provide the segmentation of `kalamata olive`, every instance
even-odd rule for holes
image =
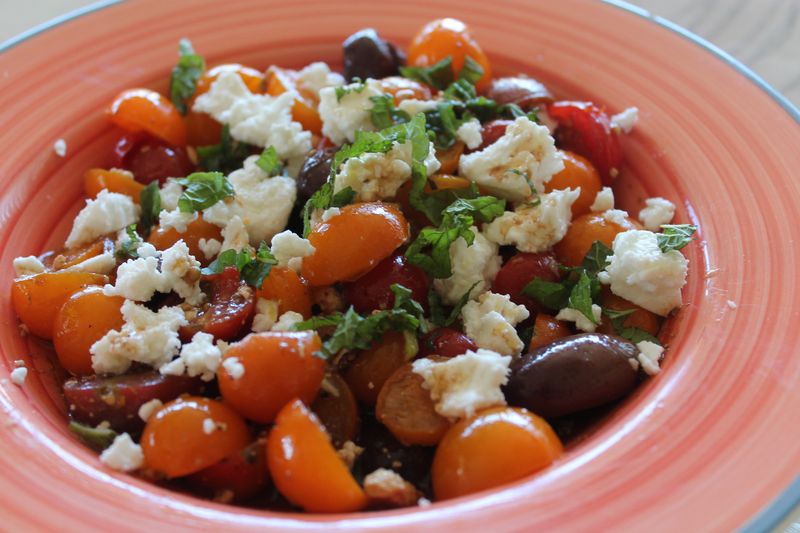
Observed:
[[[417,266],[410,264],[402,254],[396,254],[382,261],[366,274],[357,280],[345,286],[345,297],[358,313],[365,313],[378,309],[391,309],[394,305],[395,297],[390,287],[394,284],[398,284],[412,291],[412,298],[427,309],[427,296],[430,284],[427,274]]]
[[[357,77],[362,79],[373,78],[378,79],[397,74],[399,67],[405,63],[405,59],[401,52],[391,43],[381,38],[373,28],[365,28],[349,36],[343,43],[343,59],[345,76],[349,81]]]
[[[536,278],[551,282],[556,282],[561,278],[557,260],[553,254],[549,253],[519,253],[509,259],[502,267],[498,273],[492,286],[492,292],[509,295],[513,302],[520,305],[524,305],[533,313],[541,310],[540,304],[532,298],[525,296],[522,292],[526,285]]]
[[[115,147],[115,160],[113,166],[131,171],[137,181],[147,184],[153,181],[163,182],[169,177],[184,177],[194,171],[195,167],[189,159],[187,153],[183,148],[170,145],[141,133],[127,134],[120,139]]]
[[[477,346],[472,339],[457,330],[450,328],[440,328],[430,332],[421,338],[419,344],[419,357],[426,357],[430,355],[438,355],[444,357],[453,357],[464,354],[469,350],[477,350]]]
[[[522,75],[518,76],[497,78],[492,81],[488,89],[486,96],[500,104],[515,104],[521,107],[523,110],[528,111],[539,105],[551,103],[555,100],[549,91],[543,84],[536,80]]]
[[[486,123],[482,127],[482,143],[476,150],[482,150],[496,142],[501,137],[505,134],[506,129],[512,122],[511,120],[503,119],[497,119]]]
[[[633,363],[639,351],[634,344],[620,337],[601,334],[580,334],[561,339],[512,361],[509,381],[504,390],[508,404],[523,407],[543,417],[558,417],[609,403],[628,394],[636,386],[638,373]]]
[[[321,187],[326,183],[330,174],[332,158],[338,148],[329,145],[322,147],[318,147],[317,150],[307,157],[298,173],[297,182],[298,196],[304,200],[309,198]]]

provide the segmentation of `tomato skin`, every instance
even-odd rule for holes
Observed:
[[[596,169],[586,158],[562,149],[561,153],[564,165],[564,169],[552,176],[550,180],[545,184],[545,193],[569,188],[573,189],[580,188],[580,194],[571,207],[573,219],[589,212],[597,194],[602,189],[602,182]]]
[[[186,145],[186,128],[182,117],[171,101],[153,90],[137,88],[125,90],[116,97],[108,107],[106,112],[112,122],[123,129],[132,132],[144,131],[172,145],[181,147]]]
[[[147,239],[157,250],[166,250],[172,246],[182,239],[189,249],[191,255],[194,256],[203,266],[208,264],[212,261],[207,259],[200,245],[201,239],[223,241],[221,234],[221,230],[218,226],[206,221],[201,215],[188,224],[185,232],[180,233],[174,228],[163,228],[160,226],[153,227]]]
[[[184,177],[191,173],[195,170],[195,166],[189,158],[184,148],[167,144],[142,132],[124,134],[117,142],[114,149],[114,158],[112,166],[130,171],[137,182],[145,184],[155,181],[162,185],[170,177]]]
[[[553,251],[560,262],[568,266],[579,266],[595,241],[599,241],[611,248],[615,237],[618,233],[639,228],[638,224],[626,217],[621,224],[606,220],[602,213],[588,213],[573,220],[563,239],[554,246]]]
[[[208,91],[213,83],[223,72],[232,72],[238,74],[251,93],[258,94],[262,92],[264,80],[264,75],[256,69],[235,63],[216,65],[208,70],[200,77],[197,83],[194,98]]]
[[[399,332],[387,332],[382,338],[376,341],[366,350],[359,353],[353,363],[347,370],[343,376],[356,398],[365,405],[374,405],[385,382],[397,369],[406,363],[405,342],[404,336]]]
[[[469,350],[477,350],[478,348],[474,341],[464,334],[457,330],[450,328],[440,328],[430,332],[421,338],[419,344],[419,352],[418,357],[422,358],[432,355],[437,355],[449,358],[464,354]]]
[[[245,448],[226,457],[217,463],[191,475],[191,482],[216,493],[231,491],[235,500],[242,500],[254,495],[268,484],[269,479],[266,461],[265,439],[258,439]]]
[[[289,311],[300,313],[305,318],[311,318],[312,302],[311,292],[305,282],[295,271],[288,268],[273,267],[268,275],[264,280],[261,288],[257,290],[257,298],[262,298],[278,301],[278,314],[283,314]]]
[[[492,292],[509,295],[514,303],[525,306],[533,313],[542,309],[540,304],[535,300],[523,294],[523,290],[527,284],[536,278],[551,282],[558,282],[561,277],[557,260],[551,252],[535,253],[526,253],[520,252],[508,260],[501,268],[492,285]]]
[[[324,378],[327,385],[322,389],[310,408],[320,420],[329,435],[334,445],[339,449],[346,441],[355,439],[360,427],[360,418],[356,398],[345,380],[337,373],[328,373]],[[336,393],[329,393],[331,389]]]
[[[561,338],[563,338],[572,334],[571,328],[564,322],[557,320],[551,315],[540,313],[535,317],[533,334],[528,347],[528,351],[531,352],[539,348],[547,345]]]
[[[496,142],[504,135],[507,128],[514,121],[506,119],[496,119],[487,123],[482,126],[482,142],[476,151],[482,150]]]
[[[421,304],[424,309],[428,309],[427,297],[430,286],[430,281],[426,273],[420,268],[409,263],[402,254],[396,254],[383,260],[367,273],[355,281],[345,286],[345,297],[358,313],[367,313],[373,310],[393,309],[395,298],[394,294],[391,290],[392,284],[398,284],[412,291],[412,299]]]
[[[594,165],[601,177],[603,184],[607,186],[611,184],[618,174],[623,162],[623,156],[619,141],[619,135],[611,126],[611,119],[604,111],[594,104],[589,102],[562,101],[551,104],[547,107],[548,114],[560,123],[555,133],[559,146],[585,157]]]
[[[139,204],[141,192],[144,188],[143,184],[134,180],[131,176],[124,172],[116,170],[107,170],[98,168],[94,168],[87,171],[84,177],[84,191],[87,197],[92,198],[96,198],[101,191],[105,189],[109,191],[127,195],[131,197],[135,204]]]
[[[298,83],[297,72],[272,66],[267,71],[265,81],[266,93],[273,96],[277,96],[291,90],[295,92],[297,96],[292,107],[292,115],[293,119],[303,125],[304,129],[313,133],[319,135],[322,127],[322,122],[317,110],[318,98],[317,94]]]
[[[189,325],[181,327],[180,332],[181,339],[187,342],[199,331],[211,334],[215,339],[228,341],[237,338],[244,329],[248,327],[252,320],[256,304],[255,291],[240,280],[238,270],[232,265],[220,273],[204,277],[204,280],[211,283],[211,294],[210,301],[198,309],[194,317],[188,317]]]

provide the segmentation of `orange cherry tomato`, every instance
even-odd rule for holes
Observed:
[[[312,302],[311,290],[294,270],[286,268],[273,267],[260,288],[257,292],[257,297],[278,301],[279,314],[293,311],[301,314],[306,318],[310,318],[311,314]]]
[[[251,442],[250,433],[243,419],[230,408],[221,402],[204,397],[185,396],[168,403],[148,418],[140,443],[144,454],[146,468],[153,470],[170,478],[180,477],[197,472],[215,464],[229,456],[242,450]]]
[[[410,99],[423,100],[429,100],[433,97],[430,88],[423,84],[413,80],[399,76],[390,76],[380,80],[379,83],[384,93],[390,94],[394,97],[395,105],[399,104],[401,101]]]
[[[496,487],[520,479],[546,467],[559,457],[563,449],[561,442],[546,421],[522,408],[498,407],[479,412],[471,418],[460,421],[450,428],[439,443],[432,466],[432,481],[434,493],[437,499],[449,499]],[[502,453],[490,453],[491,449]]]
[[[291,502],[310,512],[340,513],[358,511],[366,505],[366,496],[344,463],[338,456],[322,426],[315,415],[299,400],[294,400],[286,405],[279,413],[267,441],[267,461],[271,477],[277,489]]]
[[[220,143],[222,130],[222,124],[206,113],[198,113],[190,110],[184,117],[184,121],[187,129],[187,144],[194,147],[215,145]]]
[[[244,374],[234,378],[222,365],[217,374],[220,391],[224,401],[246,418],[263,423],[272,422],[280,409],[295,397],[310,405],[318,393],[325,371],[325,361],[314,354],[322,347],[319,337],[315,332],[268,332],[249,335],[239,342],[232,345],[225,354],[225,360],[236,358],[244,368]]]
[[[258,70],[239,64],[234,63],[218,65],[206,71],[200,78],[197,83],[194,98],[207,92],[213,83],[219,76],[222,72],[232,72],[238,74],[244,83],[251,92],[255,94],[261,94],[264,80],[264,75]]]
[[[443,151],[437,151],[436,156],[441,166],[438,171],[439,174],[444,175],[451,175],[457,173],[460,158],[464,151],[465,145],[463,142],[459,141],[454,143],[451,147]],[[469,185],[469,181],[464,178],[459,178],[467,182],[467,186]],[[462,188],[460,187],[452,187],[455,188]],[[449,177],[454,178],[454,176]]]
[[[638,225],[627,217],[622,225],[606,220],[602,214],[594,213],[588,213],[573,220],[567,232],[562,240],[554,246],[554,251],[559,261],[568,266],[578,266],[595,241],[599,241],[607,246],[611,247],[616,234],[629,230],[638,229]]]
[[[87,171],[84,177],[84,190],[87,197],[94,198],[104,189],[113,192],[127,195],[133,199],[134,203],[139,204],[141,191],[146,187],[141,183],[136,181],[128,172],[115,169],[109,170],[94,168]]]
[[[57,254],[52,253],[47,255],[43,260],[45,266],[57,271],[65,269],[107,252],[113,252],[115,246],[114,241],[106,237],[103,237],[82,246],[62,250]]]
[[[295,90],[300,97],[296,99],[292,109],[292,115],[294,120],[302,124],[304,129],[316,134],[320,134],[322,126],[321,120],[317,110],[318,103],[318,95],[298,83],[296,71],[271,66],[266,72],[266,93],[273,96],[277,96],[289,90]]]
[[[157,92],[147,89],[129,89],[119,94],[108,107],[107,112],[112,122],[123,129],[130,132],[144,131],[174,146],[182,147],[186,145],[186,128],[183,118],[172,102]]]
[[[125,324],[120,311],[125,298],[117,296],[105,296],[100,286],[87,288],[72,295],[61,307],[55,319],[53,333],[53,342],[59,362],[66,370],[75,375],[88,375],[93,373],[90,347],[111,330],[118,330]]]
[[[347,205],[341,209],[341,214],[317,225],[307,238],[315,248],[315,252],[303,260],[302,275],[312,287],[326,286],[338,282],[355,280],[391,254],[409,238],[409,226],[404,216],[396,206],[379,202]]]
[[[432,176],[425,188],[425,192],[431,193],[435,190],[447,190],[464,189],[470,186],[471,182],[465,178],[446,174],[437,174]]]
[[[188,224],[185,232],[179,233],[176,229],[172,228],[164,229],[158,226],[154,227],[147,240],[158,250],[165,250],[173,245],[179,240],[183,240],[186,244],[193,256],[204,265],[210,262],[206,257],[200,246],[200,239],[208,240],[215,239],[221,242],[223,240],[221,236],[221,229],[217,226],[206,221],[200,215],[197,219]]]
[[[600,176],[592,164],[586,158],[568,151],[562,151],[564,169],[553,176],[550,181],[545,184],[545,192],[570,188],[574,189],[580,186],[580,194],[572,206],[572,213],[573,219],[589,212],[597,194],[602,188]]]
[[[454,79],[461,72],[467,55],[482,66],[484,73],[476,85],[479,90],[486,88],[492,79],[491,66],[487,57],[464,23],[456,19],[450,18],[444,18],[435,20],[425,25],[413,39],[408,49],[408,56],[407,63],[413,66],[426,67],[431,66],[450,56],[452,60]]]
[[[60,271],[58,272],[46,272],[27,277],[14,280],[12,287],[12,303],[18,317],[27,328],[30,333],[45,339],[51,339],[57,314],[64,303],[74,294],[89,286],[98,285],[103,285],[108,282],[108,278],[103,275],[71,271]]]
[[[656,336],[660,328],[661,320],[659,316],[636,305],[612,293],[608,287],[603,287],[601,294],[601,304],[604,309],[609,309],[619,311],[634,310],[634,312],[627,316],[623,322],[624,328],[638,328]],[[603,317],[603,321],[597,330],[603,333],[615,334],[616,332],[610,319]]]
[[[385,382],[397,369],[406,363],[405,340],[403,334],[396,332],[388,332],[380,340],[375,342],[370,348],[359,353],[353,363],[344,375],[345,380],[358,400],[367,405],[374,405]]]
[[[570,327],[565,323],[556,319],[552,316],[544,313],[538,313],[534,323],[533,335],[529,344],[529,351],[533,351],[540,347],[545,346],[561,338],[568,336],[572,334]]]

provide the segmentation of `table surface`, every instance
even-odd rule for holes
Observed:
[[[631,3],[649,11],[654,15],[666,18],[688,29],[727,51],[752,69],[795,104],[800,106],[800,61],[796,58],[800,47],[800,0],[631,0]],[[0,0],[0,43],[36,25],[73,10],[94,3],[95,0]],[[800,533],[800,509],[796,511],[774,531]]]

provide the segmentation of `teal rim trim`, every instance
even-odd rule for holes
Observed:
[[[800,125],[800,109],[743,63],[714,44],[686,29],[664,18],[653,15],[646,10],[622,0],[601,0],[605,3],[648,20],[681,36],[709,52],[739,72],[760,88],[781,106],[796,122]],[[765,533],[777,527],[796,507],[800,506],[800,476],[771,503],[741,529],[741,533]],[[82,16],[122,2],[124,0],[102,0],[82,8],[70,12],[34,27],[18,35],[0,43],[0,54],[25,41],[45,31]]]

